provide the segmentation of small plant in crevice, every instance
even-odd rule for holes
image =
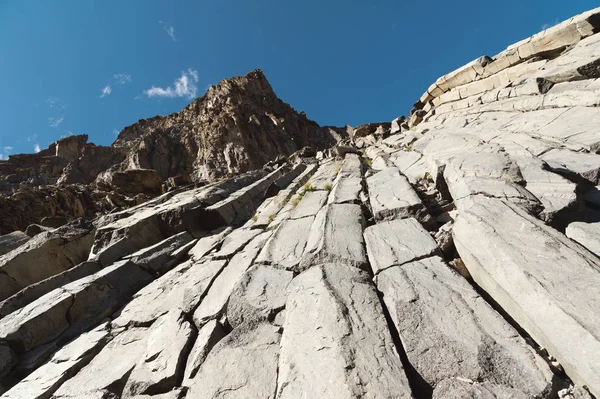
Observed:
[[[275,220],[276,215],[277,214],[273,213],[269,215],[268,220],[269,223],[273,222],[274,218]]]
[[[257,222],[258,218],[258,217],[256,214],[252,216],[252,220],[253,222]]]
[[[331,185],[333,184],[328,183],[326,185],[325,183],[324,189],[329,192],[331,191],[333,186]]]

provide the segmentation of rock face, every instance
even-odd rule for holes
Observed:
[[[92,217],[99,213],[135,205],[148,198],[139,198],[140,194],[155,196],[160,194],[163,182],[185,179],[190,182],[203,183],[257,169],[279,156],[288,156],[305,147],[316,149],[329,148],[348,135],[344,129],[321,127],[278,98],[261,70],[255,70],[246,75],[223,80],[178,113],[142,120],[124,129],[110,148],[87,143],[87,135],[73,136],[62,139],[36,154],[11,155],[8,161],[0,161],[0,235],[16,230],[25,230],[28,224],[37,223],[45,216]],[[33,203],[26,212],[19,208],[24,203]]]
[[[600,395],[600,257],[598,184],[600,173],[599,115],[600,12],[597,8],[513,45],[494,57],[483,56],[435,81],[405,118],[346,129],[321,128],[278,100],[260,71],[220,83],[178,114],[141,121],[123,131],[113,147],[96,147],[77,137],[67,138],[36,155],[0,160],[0,173],[22,170],[30,183],[47,184],[58,178],[65,186],[24,187],[10,198],[0,197],[0,204],[17,214],[0,218],[7,231],[37,220],[26,212],[47,212],[43,224],[0,236],[0,359],[0,394],[4,398],[491,398],[589,398]],[[110,198],[120,209],[95,207],[98,200]],[[71,208],[92,221],[72,221]],[[0,179],[1,191],[20,179]],[[223,179],[192,186],[187,183],[227,176]],[[351,136],[334,147],[334,142],[342,133]],[[176,188],[152,198],[166,186]],[[79,194],[64,194],[75,187],[81,187]],[[147,189],[148,197],[132,196]]]

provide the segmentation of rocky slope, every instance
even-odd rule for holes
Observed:
[[[305,147],[316,149],[328,148],[347,135],[344,128],[322,127],[278,98],[261,70],[255,70],[246,75],[223,80],[178,113],[142,120],[124,129],[110,148],[87,143],[87,135],[72,136],[60,140],[37,154],[11,155],[8,161],[0,161],[0,234],[25,229],[29,224],[39,223],[44,216],[63,216],[70,220],[82,216],[95,216],[110,210],[139,203],[140,198],[131,198],[141,193],[151,195],[160,193],[162,184],[171,180],[171,186],[194,183],[203,184],[259,168],[279,156],[287,156]],[[37,205],[29,206],[30,212],[15,214],[15,210],[29,203]],[[129,170],[155,170],[135,177]],[[131,174],[125,177],[120,172]],[[67,198],[63,202],[58,197]]]
[[[19,233],[0,237],[0,282],[0,371],[4,398],[589,398],[600,396],[600,229],[598,224],[600,161],[597,127],[599,117],[600,8],[578,16],[512,46],[495,57],[483,57],[437,80],[416,104],[408,119],[359,127],[351,133],[353,146],[290,161],[278,163],[198,188],[170,192],[126,210],[110,213],[90,223],[80,220],[30,239]]]

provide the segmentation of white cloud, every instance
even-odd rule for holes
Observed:
[[[191,99],[196,97],[197,91],[198,74],[196,70],[188,69],[188,71],[183,71],[181,77],[176,80],[173,85],[166,88],[157,87],[153,86],[149,89],[144,91],[144,94],[150,97],[164,97],[168,98],[185,97]]]
[[[158,21],[159,24],[164,25],[164,30],[173,41],[177,41],[175,34],[175,30],[173,26],[172,25],[168,25],[166,22],[162,21]]]
[[[9,152],[13,150],[13,147],[9,146],[5,146],[4,148],[3,146],[4,152]]]
[[[27,138],[28,143],[29,142],[36,141],[37,139],[37,134],[34,134],[34,135]]]
[[[120,73],[116,73],[106,86],[105,86],[101,89],[101,93],[100,98],[104,98],[112,93],[112,89],[111,84],[118,85],[123,85],[129,82],[131,82],[131,76],[130,74]]]
[[[168,26],[170,27],[165,27],[165,30],[170,37],[171,37],[173,41],[176,41],[175,33],[174,32],[174,27],[172,26]]]
[[[116,73],[118,74],[114,74],[113,77],[114,81],[119,84],[124,84],[128,82],[131,82],[131,75],[122,73]]]
[[[64,118],[65,117],[55,118],[50,117],[49,119],[48,117],[48,122],[50,127],[57,127],[63,122]]]
[[[106,85],[101,91],[100,99],[111,94],[112,90],[110,85]]]
[[[34,149],[35,153],[39,153],[41,150],[41,149],[38,143],[37,142],[34,146]]]

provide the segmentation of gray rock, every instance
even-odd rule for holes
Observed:
[[[515,390],[523,397],[544,397],[552,391],[553,374],[545,363],[515,330],[482,299],[463,278],[449,269],[439,257],[431,257],[384,270],[376,278],[376,285],[384,295],[384,300],[400,336],[409,361],[426,382],[435,389],[440,382],[446,379],[459,377]]]
[[[460,399],[467,398],[490,399],[526,399],[531,398],[531,396],[518,390],[505,385],[499,385],[487,382],[473,382],[466,379],[462,380],[459,378],[449,378],[440,382],[433,391],[432,399]]]
[[[131,372],[146,350],[146,339],[148,331],[144,328],[132,328],[120,333],[111,341],[82,369],[74,376],[61,385],[53,396],[59,398],[70,398],[105,397],[107,391],[119,397]]]
[[[313,267],[295,278],[290,286],[281,345],[277,391],[277,398],[301,397],[320,398],[395,397],[413,397],[402,365],[393,343],[375,290],[368,273],[339,263]]]
[[[30,285],[62,272],[85,260],[92,244],[93,238],[93,225],[81,219],[53,231],[39,234],[20,247],[0,257],[0,273],[6,281],[0,285],[0,300],[6,299],[20,290]]]
[[[322,208],[314,219],[300,265],[303,270],[316,264],[328,262],[340,262],[362,268],[366,268],[368,262],[364,246],[363,231],[365,223],[360,205],[348,204],[329,204]]]
[[[59,274],[53,276],[34,284],[28,286],[12,296],[0,302],[0,318],[5,316],[25,306],[50,292],[67,284],[100,271],[102,267],[98,263],[86,261]]]
[[[310,230],[315,217],[305,217],[300,219],[283,221],[265,245],[256,260],[256,264],[268,264],[277,267],[293,270],[297,268],[302,258],[309,235]]]
[[[573,222],[566,227],[566,236],[576,241],[598,256],[600,256],[600,223],[595,223]]]
[[[183,386],[190,386],[190,380],[195,377],[199,369],[212,349],[226,334],[219,322],[215,320],[211,320],[199,329],[197,337],[193,347],[189,355],[185,369],[184,375]]]
[[[244,323],[255,323],[272,318],[277,312],[282,310],[285,306],[287,285],[291,282],[293,276],[293,272],[277,269],[269,266],[261,265],[257,265],[248,270],[237,283],[229,299],[227,306],[227,320],[234,329]]]
[[[134,297],[119,313],[112,323],[113,328],[132,326],[148,326],[158,318],[172,310],[179,309],[187,313],[195,309],[216,277],[220,273],[227,263],[225,260],[197,262],[192,260],[177,267],[139,291]]]
[[[206,359],[195,378],[190,381],[190,390],[185,398],[190,399],[232,398],[274,398],[277,386],[278,355],[281,336],[278,328],[269,324],[261,324],[257,326],[246,326],[234,330],[214,347]]]
[[[292,219],[297,219],[306,217],[311,216],[315,216],[322,207],[327,201],[328,195],[327,191],[320,190],[316,191],[307,191],[302,197],[298,203],[295,207],[291,212],[289,218]]]
[[[424,222],[428,223],[431,219],[418,196],[408,181],[406,177],[401,174],[397,168],[388,168],[377,173],[367,179],[369,194],[369,199],[375,219],[378,221],[402,218],[414,217],[422,223]]]
[[[139,359],[129,377],[124,389],[124,396],[131,396],[141,394],[151,394],[164,393],[175,387],[183,375],[186,359],[196,334],[190,323],[185,321],[183,312],[175,310],[159,318],[150,328],[147,333],[145,350]]]
[[[173,254],[178,249],[192,241],[193,237],[188,232],[182,232],[166,239],[148,248],[143,249],[126,257],[128,259],[140,267],[152,273],[164,274],[164,273],[172,268],[178,259]]]
[[[214,231],[199,239],[195,246],[190,250],[189,254],[194,260],[198,261],[222,243],[227,236],[233,231],[232,227],[226,227]]]
[[[363,190],[362,182],[362,177],[343,177],[340,172],[340,176],[336,179],[328,198],[328,203],[333,204],[341,204],[345,203],[356,204],[361,204],[361,194]]]
[[[30,237],[26,234],[20,231],[14,231],[14,232],[0,236],[0,256],[5,254],[15,249],[29,241]]]
[[[264,232],[255,238],[240,252],[233,257],[225,268],[215,279],[193,316],[195,324],[199,328],[212,319],[218,318],[222,313],[226,306],[229,298],[237,282],[251,265],[258,254],[271,234],[271,232]]]
[[[440,253],[435,241],[428,232],[423,229],[416,219],[412,218],[408,218],[378,223],[365,229],[364,234],[368,256],[372,270],[375,275],[388,268],[394,266],[399,266],[409,262]]]
[[[5,317],[0,327],[0,341],[6,341],[18,352],[28,351],[36,347],[50,342],[62,334],[76,333],[97,323],[111,314],[126,303],[135,292],[152,280],[150,275],[129,261],[122,261],[93,275],[68,284],[45,295],[21,309]]]
[[[332,184],[339,171],[341,170],[342,163],[341,161],[329,160],[331,161],[322,162],[317,170],[312,177],[308,180],[307,185],[314,188],[318,190],[324,190],[326,184]]]
[[[10,399],[30,398],[33,399],[48,399],[61,385],[65,381],[74,375],[91,361],[92,359],[110,339],[109,334],[106,328],[106,324],[104,324],[89,332],[82,335],[56,352],[48,362],[27,376],[3,395],[3,398]]]
[[[595,185],[600,183],[600,155],[587,153],[578,153],[564,149],[553,149],[539,157],[543,160],[555,171],[569,175],[574,175],[582,179],[586,180]]]
[[[225,238],[221,247],[219,251],[214,255],[216,259],[224,259],[229,258],[245,247],[248,242],[249,242],[262,232],[258,229],[248,229],[240,228],[235,230]]]
[[[600,353],[600,325],[596,316],[596,304],[600,302],[600,262],[598,258],[571,241],[560,233],[511,204],[500,200],[478,196],[472,198],[462,209],[455,223],[453,235],[456,248],[474,280],[539,344],[558,360],[569,376],[577,384],[588,386],[593,394],[600,393],[600,366],[594,353]]]
[[[560,212],[567,210],[577,204],[576,184],[555,173],[549,172],[546,165],[540,160],[536,158],[516,158],[522,174],[526,182],[526,189],[539,199],[544,208],[540,216],[545,221],[550,222],[560,215]]]

